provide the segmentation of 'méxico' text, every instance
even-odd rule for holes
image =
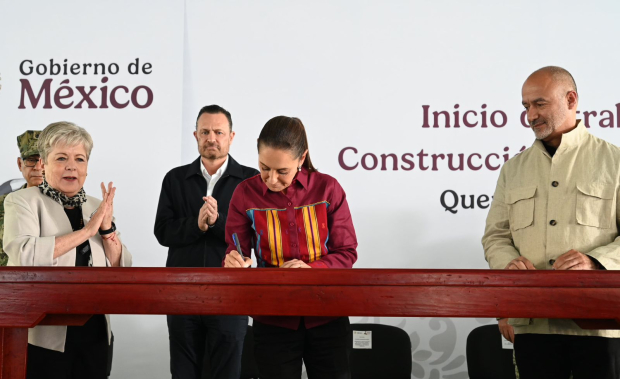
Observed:
[[[71,108],[104,109],[112,108],[121,109],[131,106],[140,109],[145,109],[153,104],[154,94],[151,88],[145,85],[139,85],[133,88],[123,85],[110,85],[108,75],[117,75],[120,69],[118,64],[114,63],[105,64],[101,63],[73,63],[69,64],[66,58],[61,65],[50,58],[49,65],[41,63],[36,65],[30,60],[23,60],[19,67],[21,74],[25,76],[36,75],[44,76],[91,75],[104,75],[100,81],[101,85],[75,85],[70,80],[79,81],[77,77],[73,79],[45,78],[39,87],[34,87],[28,78],[20,79],[21,87],[20,100],[18,109],[26,109],[29,105],[33,110],[40,106],[44,109],[50,109],[54,108],[65,109]],[[141,64],[138,57],[134,62],[128,63],[127,72],[131,75],[148,75],[152,73],[152,63]]]

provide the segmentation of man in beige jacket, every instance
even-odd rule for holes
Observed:
[[[482,241],[490,269],[552,270],[614,270],[620,268],[620,239],[617,234],[620,223],[620,148],[591,135],[581,120],[576,119],[578,100],[577,88],[571,74],[563,68],[550,66],[539,69],[529,76],[522,87],[522,102],[536,139],[531,147],[507,162],[502,168],[486,223],[485,233]],[[568,379],[572,372],[574,378],[620,378],[620,332],[605,330],[582,330],[570,319],[500,319],[500,330],[507,339],[514,341],[516,359],[521,378]]]

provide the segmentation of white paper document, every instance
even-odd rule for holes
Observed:
[[[353,349],[372,349],[372,331],[353,331]]]

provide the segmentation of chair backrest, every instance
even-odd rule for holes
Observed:
[[[351,379],[382,379],[386,378],[395,379],[411,379],[412,361],[411,341],[408,334],[403,330],[397,327],[393,326],[377,324],[352,324],[349,342],[351,375]],[[372,349],[356,349],[353,345],[353,331],[371,331]]]
[[[466,356],[468,368],[468,372],[470,379],[516,379],[515,368],[513,362],[513,349],[502,349],[501,335],[497,324],[479,326],[470,332],[467,338],[466,347]]]
[[[26,182],[23,178],[19,178],[17,179],[12,179],[8,180],[0,185],[0,196],[6,194],[7,194],[16,190],[25,184]]]

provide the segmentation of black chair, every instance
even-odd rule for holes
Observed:
[[[248,325],[248,327],[244,341],[243,351],[242,353],[241,372],[240,379],[259,379],[258,369],[256,363],[254,355],[254,345],[253,330],[251,325]],[[203,368],[202,379],[210,379],[210,366],[208,354],[205,353],[203,364]]]
[[[467,338],[466,347],[466,356],[468,368],[468,372],[470,379],[516,379],[515,368],[513,362],[513,349],[502,349],[501,335],[497,324],[479,326],[470,332]]]
[[[352,324],[350,336],[349,340],[351,376],[352,379],[382,379],[386,378],[395,379],[411,379],[412,361],[411,340],[406,332],[398,327],[378,324]],[[353,349],[353,331],[372,331],[372,349]]]
[[[8,180],[0,185],[0,196],[3,195],[10,193],[19,188],[24,184],[27,182],[22,178],[17,178],[19,179],[14,179]]]

